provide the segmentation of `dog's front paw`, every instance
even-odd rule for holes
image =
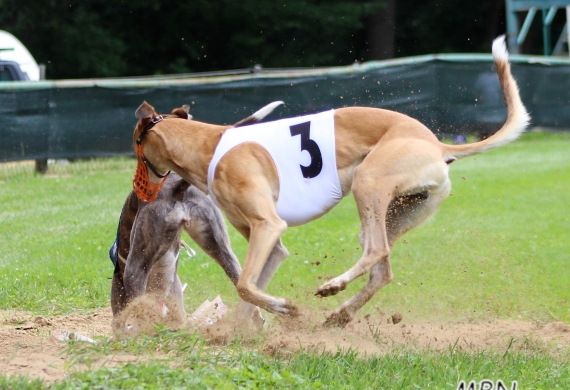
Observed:
[[[333,280],[327,282],[321,286],[320,286],[315,295],[321,297],[326,297],[334,295],[338,294],[337,293],[346,289],[347,284],[343,282],[336,282],[334,278]]]
[[[339,327],[344,328],[348,323],[352,321],[353,317],[347,310],[341,309],[343,310],[333,312],[324,322],[322,325],[325,327]]]
[[[271,312],[282,316],[297,317],[299,316],[299,310],[296,305],[293,304],[290,300],[286,299],[281,299],[281,302],[278,303],[280,304],[274,305],[267,310]]]
[[[287,299],[287,307],[288,311],[285,315],[292,318],[296,318],[300,316],[300,312],[297,306],[293,304],[289,301]]]

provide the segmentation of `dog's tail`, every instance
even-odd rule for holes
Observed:
[[[275,101],[265,106],[250,116],[234,124],[234,127],[241,127],[250,125],[258,123],[271,113],[274,109],[280,105],[285,103],[282,101]]]
[[[444,160],[449,163],[455,160],[481,153],[499,147],[517,139],[527,126],[530,120],[530,117],[521,101],[517,84],[511,73],[510,65],[508,59],[508,53],[505,43],[505,36],[504,35],[495,39],[492,46],[493,57],[501,85],[508,112],[507,120],[500,130],[488,138],[482,141],[474,143],[462,145],[452,145],[442,144]]]

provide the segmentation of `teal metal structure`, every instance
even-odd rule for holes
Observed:
[[[563,52],[564,43],[568,43],[568,20],[570,16],[570,0],[505,0],[506,8],[507,29],[509,48],[510,52],[514,54],[521,54],[520,49],[526,38],[536,14],[540,9],[543,29],[543,51],[545,56],[558,55]],[[558,10],[564,9],[566,13],[566,23],[553,49],[551,43],[551,28],[552,22]],[[519,25],[517,13],[526,11],[526,16],[521,28]]]

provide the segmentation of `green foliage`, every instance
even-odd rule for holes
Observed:
[[[105,13],[97,12],[97,8],[106,8],[106,2],[100,0],[87,2],[77,1],[66,1],[3,0],[0,4],[0,28],[11,33],[23,42],[38,62],[46,64],[49,78],[99,77],[125,74],[128,65],[122,58],[127,48],[126,43],[120,39],[110,27]]]
[[[397,8],[406,12],[399,12],[396,34],[397,50],[397,57],[435,53],[452,53],[462,52],[475,53],[479,52],[486,53],[490,52],[492,40],[499,35],[505,33],[506,29],[504,9],[504,1],[496,1],[492,0],[472,2],[458,1],[431,1],[397,0]]]
[[[71,78],[133,76],[249,68],[259,64],[267,68],[347,65],[367,58],[369,17],[386,7],[385,0],[241,0],[176,2],[172,0],[151,0],[109,2],[101,0],[86,1],[0,0],[0,29],[10,31],[27,46],[38,62],[47,64],[47,74],[50,79]],[[467,2],[460,0],[437,1],[395,0],[395,57],[450,52],[490,52],[491,40],[506,31],[504,1],[490,0]],[[542,36],[538,30],[532,30],[523,49],[525,53],[542,53]],[[560,10],[553,21],[552,37],[557,37],[565,23],[564,13]],[[539,29],[539,23],[534,23],[534,28]]]
[[[6,377],[0,374],[0,389],[5,390],[40,390],[46,388],[42,380],[37,379],[31,379],[24,376],[16,376]]]
[[[351,63],[356,59],[356,48],[359,44],[355,37],[364,30],[364,17],[382,7],[382,3],[362,0],[286,0],[277,2],[265,0],[219,1],[196,0],[189,2],[143,0],[111,3],[100,0],[87,2],[77,1],[3,0],[0,4],[0,27],[14,34],[28,47],[38,62],[47,63],[48,78],[68,78],[160,74],[244,68],[260,64],[266,67],[337,65]]]

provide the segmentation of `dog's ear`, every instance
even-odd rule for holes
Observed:
[[[178,116],[180,118],[190,120],[192,119],[192,115],[189,114],[190,105],[184,105],[180,108],[176,108],[172,110],[171,114],[174,115]]]
[[[154,109],[154,107],[149,104],[145,101],[143,101],[143,102],[138,108],[135,113],[135,116],[137,119],[152,118],[157,115]]]

